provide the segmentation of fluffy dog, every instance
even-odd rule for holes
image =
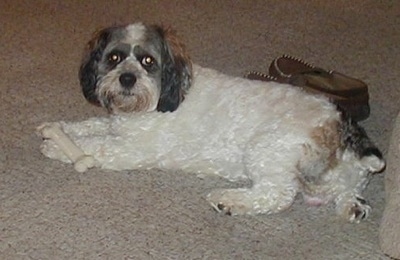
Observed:
[[[188,172],[217,174],[231,181],[250,179],[253,185],[247,188],[215,190],[206,197],[217,211],[229,214],[266,214],[279,212],[289,207],[299,192],[309,204],[325,204],[333,200],[338,214],[350,221],[357,222],[368,216],[370,208],[361,194],[372,174],[380,171],[386,166],[380,152],[371,142],[362,128],[343,117],[333,104],[323,97],[307,94],[298,88],[271,82],[252,81],[244,78],[228,76],[214,70],[192,64],[183,45],[173,30],[151,25],[137,23],[129,25],[102,29],[89,43],[87,53],[83,60],[79,75],[84,96],[89,102],[106,108],[111,115],[105,118],[94,118],[81,122],[60,122],[64,131],[85,153],[93,156],[98,167],[116,170],[129,170],[143,168],[181,169]],[[46,156],[66,162],[71,162],[58,148],[52,140],[44,140],[41,150]]]

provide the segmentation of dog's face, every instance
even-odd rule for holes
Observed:
[[[154,26],[149,26],[139,23],[126,26],[112,27],[101,30],[88,44],[88,50],[83,60],[79,73],[80,82],[84,96],[91,103],[105,107],[110,113],[159,111],[164,112],[176,110],[184,98],[186,91],[190,88],[192,73],[191,62],[182,44],[172,30]]]

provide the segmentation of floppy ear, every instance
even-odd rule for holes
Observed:
[[[190,59],[183,44],[171,28],[164,29],[160,27],[156,27],[156,29],[160,34],[163,39],[162,64],[161,93],[157,108],[157,111],[166,112],[171,112],[175,111],[183,100],[188,89],[190,88],[192,79],[192,64]]]
[[[100,106],[100,101],[99,101],[96,93],[97,79],[98,69],[98,65],[102,57],[102,53],[111,39],[112,33],[117,27],[109,27],[111,28],[106,28],[99,31],[94,35],[93,39],[89,41],[80,68],[79,72],[79,76],[80,82],[84,97],[92,104]]]

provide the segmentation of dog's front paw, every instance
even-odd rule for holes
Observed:
[[[42,154],[49,158],[61,161],[67,163],[71,163],[71,161],[59,148],[55,142],[50,139],[44,139],[40,147],[40,150]]]
[[[218,212],[228,215],[236,215],[251,214],[253,210],[253,204],[246,193],[246,189],[222,189],[220,190],[216,190],[207,195],[207,199],[214,209]]]
[[[344,218],[353,223],[358,223],[363,220],[369,217],[369,213],[370,215],[371,207],[367,204],[366,200],[361,197],[357,196],[347,201],[342,201],[341,203],[337,205],[337,208],[339,212],[339,214],[343,216]]]

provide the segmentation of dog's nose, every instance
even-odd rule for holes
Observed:
[[[133,87],[136,81],[136,76],[134,74],[130,73],[124,73],[120,75],[119,80],[122,86],[123,87],[129,89]]]

